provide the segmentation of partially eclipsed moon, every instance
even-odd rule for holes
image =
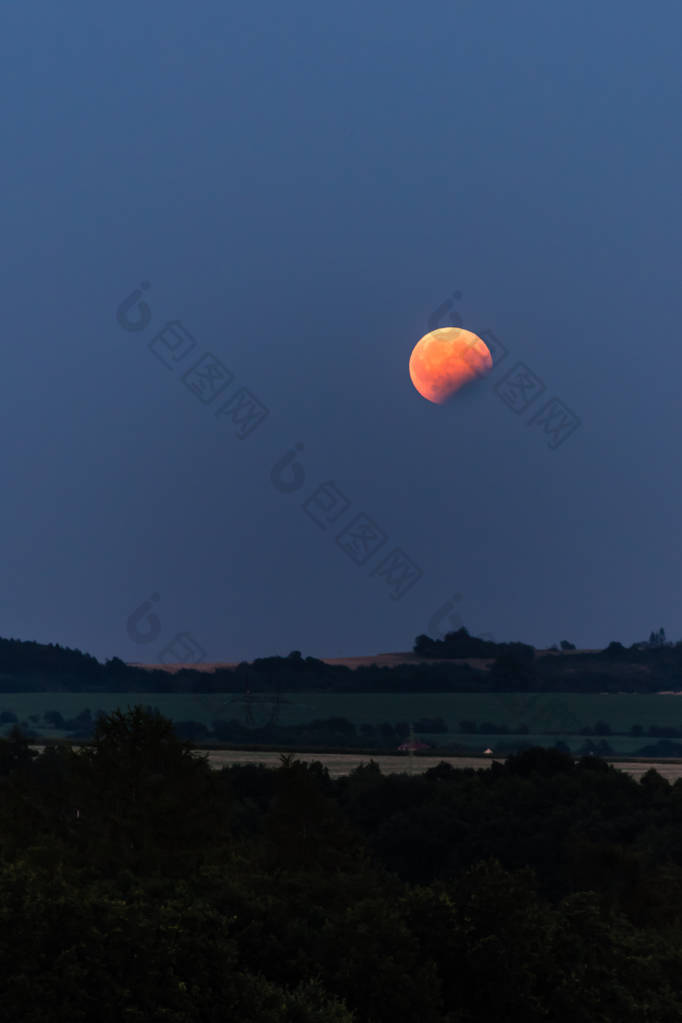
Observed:
[[[483,341],[471,331],[454,327],[445,327],[434,330],[421,338],[412,351],[409,364],[410,377],[417,391],[426,399],[437,404],[443,403],[466,384],[487,374],[492,368],[493,363],[489,349]]]

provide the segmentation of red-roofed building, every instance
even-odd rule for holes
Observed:
[[[417,752],[423,750],[430,749],[429,745],[424,743],[417,739],[409,739],[398,747],[398,751],[403,752]]]

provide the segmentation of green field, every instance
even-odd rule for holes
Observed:
[[[682,727],[682,697],[638,694],[539,694],[517,693],[489,694],[379,694],[288,693],[282,694],[277,705],[278,722],[282,725],[293,725],[334,716],[348,718],[354,725],[408,722],[425,717],[442,717],[448,725],[449,733],[423,737],[440,746],[456,740],[472,750],[495,744],[499,737],[492,731],[483,735],[464,735],[460,733],[460,721],[487,722],[513,730],[522,725],[529,729],[524,741],[564,741],[576,747],[576,732],[601,720],[607,723],[613,733],[628,733],[633,725]],[[8,693],[0,695],[0,710],[12,710],[22,722],[27,721],[44,735],[58,737],[65,733],[46,729],[29,720],[31,715],[57,709],[66,718],[74,717],[88,706],[93,716],[100,710],[107,712],[119,707],[124,709],[137,703],[157,707],[162,714],[175,721],[195,720],[209,726],[214,719],[235,719],[255,727],[272,719],[273,699],[234,694],[204,695],[200,694]],[[615,735],[605,736],[615,752],[628,752],[654,740]],[[3,725],[1,731],[6,732],[11,725]]]

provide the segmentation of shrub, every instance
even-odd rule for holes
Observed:
[[[195,741],[206,738],[209,734],[209,729],[203,723],[192,720],[174,722],[174,730],[177,736],[182,740]]]

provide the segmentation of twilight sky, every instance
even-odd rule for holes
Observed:
[[[679,451],[682,293],[679,283],[682,162],[680,4],[533,0],[412,3],[229,3],[218,0],[105,6],[28,0],[2,14],[4,347],[0,394],[3,419],[1,528],[0,635],[76,646],[99,656],[151,662],[180,634],[207,660],[236,660],[292,651],[330,657],[410,648],[415,635],[465,624],[474,632],[545,645],[565,638],[585,647],[638,640],[660,626],[682,639]],[[475,332],[491,331],[502,347],[491,375],[441,408],[420,398],[407,375],[410,351],[454,292],[462,293],[431,325],[458,323]],[[127,619],[148,599],[155,618]]]

